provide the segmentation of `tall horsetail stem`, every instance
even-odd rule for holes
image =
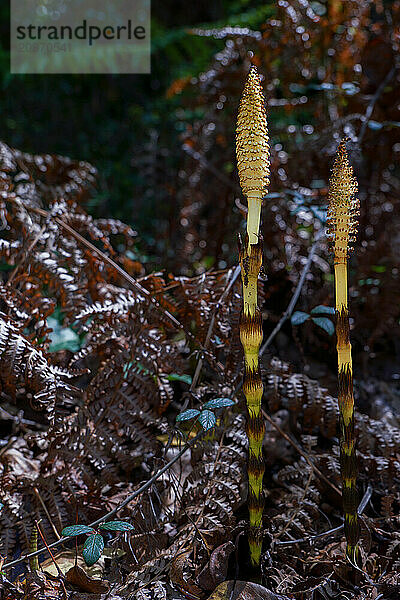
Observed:
[[[240,337],[244,352],[245,367],[243,385],[243,391],[246,398],[248,412],[246,429],[249,443],[248,458],[248,502],[250,526],[249,533],[249,543],[251,563],[255,566],[259,565],[262,546],[262,520],[264,504],[263,489],[263,476],[265,470],[262,445],[265,433],[265,427],[261,411],[263,388],[259,365],[259,350],[262,340],[262,319],[257,303],[257,283],[262,261],[262,240],[259,234],[261,204],[269,183],[269,153],[267,121],[263,94],[259,76],[256,67],[252,65],[245,85],[239,108],[236,135],[236,150],[238,171],[242,190],[248,201],[247,230],[246,239],[243,245],[239,239],[239,252],[243,289],[243,307],[240,319]]]
[[[355,196],[358,186],[348,159],[346,148],[346,140],[342,140],[339,144],[330,180],[328,202],[328,233],[331,238],[334,255],[337,347],[338,359],[338,399],[340,414],[340,456],[344,521],[344,529],[347,543],[346,555],[353,564],[359,565],[359,526],[357,513],[358,497],[356,484],[357,470],[354,425],[354,403],[351,347],[349,331],[349,318],[347,292],[347,262],[349,253],[357,231],[357,220],[359,204]]]

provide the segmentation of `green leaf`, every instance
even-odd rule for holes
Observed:
[[[214,409],[225,408],[231,406],[235,404],[235,402],[229,398],[217,398],[206,402],[203,406],[203,409]]]
[[[176,420],[176,422],[189,420],[199,415],[200,411],[196,409],[189,409],[177,415]]]
[[[386,266],[382,265],[372,265],[371,268],[374,272],[379,273],[384,273],[386,270]]]
[[[313,314],[317,313],[320,314],[326,314],[335,315],[335,309],[332,307],[327,306],[323,305],[319,305],[315,307],[310,311],[312,315]]]
[[[309,317],[309,314],[301,311],[295,311],[291,317],[291,323],[296,326],[301,324],[305,322]]]
[[[331,320],[325,317],[313,317],[312,319],[314,323],[320,327],[324,330],[330,335],[333,335],[335,329],[334,325]]]
[[[169,381],[178,381],[191,385],[192,381],[192,379],[190,375],[184,374],[181,375],[174,373],[166,375],[166,379]]]
[[[87,566],[91,566],[97,562],[101,555],[104,548],[104,540],[100,534],[93,534],[88,537],[85,543],[83,548],[82,555],[84,559]]]
[[[69,526],[63,529],[62,532],[62,536],[65,537],[77,536],[86,533],[91,533],[95,530],[93,528],[85,525],[72,525],[74,526]]]
[[[130,523],[122,521],[108,521],[110,522],[103,523],[98,526],[102,529],[114,531],[124,531],[133,530],[134,528]]]
[[[214,413],[209,410],[203,410],[200,414],[198,418],[198,420],[201,425],[205,431],[207,431],[212,428],[213,428],[216,422],[216,418],[214,414]]]

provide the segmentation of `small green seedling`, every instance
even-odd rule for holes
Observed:
[[[82,555],[87,566],[92,566],[98,561],[102,554],[104,547],[104,541],[100,530],[117,531],[129,531],[135,529],[130,523],[123,521],[110,521],[99,524],[98,529],[88,526],[79,524],[67,527],[62,530],[62,537],[73,537],[85,534],[88,536],[83,547]]]
[[[323,305],[318,305],[311,310],[310,314],[302,311],[295,311],[291,317],[291,321],[292,325],[296,326],[300,325],[305,322],[310,318],[311,318],[314,323],[325,331],[331,336],[335,332],[335,327],[332,321],[328,317],[324,316],[312,316],[315,315],[335,315],[335,308]]]
[[[207,431],[213,428],[216,423],[216,417],[213,410],[224,409],[235,404],[235,402],[229,398],[217,398],[206,402],[200,409],[188,409],[179,414],[176,419],[177,422],[187,421],[196,418],[195,422],[199,422],[202,428]]]

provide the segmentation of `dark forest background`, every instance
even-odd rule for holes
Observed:
[[[153,259],[159,259],[160,248],[154,247],[158,229],[163,230],[171,211],[149,171],[150,162],[155,161],[157,170],[178,170],[182,154],[180,137],[186,125],[204,114],[206,107],[202,107],[196,112],[187,108],[182,111],[182,98],[167,92],[174,81],[198,76],[210,63],[214,54],[224,48],[226,40],[193,36],[188,29],[195,27],[215,27],[237,24],[258,28],[266,17],[272,13],[274,3],[221,1],[213,4],[203,1],[192,3],[178,1],[152,2],[152,75],[54,75],[10,75],[9,70],[9,51],[8,32],[9,8],[4,4],[1,10],[2,44],[0,61],[2,94],[0,134],[2,139],[11,145],[35,153],[56,153],[92,162],[100,173],[98,189],[89,202],[92,214],[111,215],[127,220],[140,230],[145,246],[152,249]]]

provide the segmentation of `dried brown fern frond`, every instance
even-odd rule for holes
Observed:
[[[182,393],[188,390],[191,375],[200,357],[206,363],[200,393],[208,398],[230,394],[233,386],[228,370],[224,375],[223,363],[229,352],[235,352],[231,339],[239,304],[236,279],[231,280],[235,269],[207,273],[197,278],[177,277],[156,273],[141,278],[138,286],[128,289],[129,281],[107,258],[111,254],[117,265],[124,264],[124,251],[132,242],[134,232],[117,221],[95,220],[87,216],[77,200],[84,198],[90,183],[83,182],[81,191],[71,181],[68,166],[49,158],[35,160],[43,167],[39,175],[30,159],[5,150],[0,170],[4,187],[6,229],[0,246],[1,258],[7,265],[0,287],[4,349],[0,354],[0,366],[7,365],[0,374],[0,383],[7,376],[6,396],[15,393],[22,404],[30,393],[62,416],[55,427],[43,432],[42,422],[29,439],[34,453],[40,457],[40,464],[30,479],[24,474],[0,473],[0,486],[4,492],[2,523],[11,529],[7,534],[0,534],[2,552],[11,557],[17,550],[28,551],[33,521],[41,520],[47,542],[53,542],[62,528],[74,522],[78,511],[80,523],[88,523],[115,506],[163,462],[163,445],[170,435],[171,412],[166,410],[171,402],[183,403]],[[165,479],[154,487],[150,505],[157,516],[156,522],[144,519],[136,541],[144,548],[146,538],[150,541],[137,566],[140,570],[144,562],[157,561],[157,544],[151,545],[151,539],[163,540],[164,556],[172,559],[180,544],[186,544],[197,536],[198,527],[219,528],[234,521],[233,512],[241,501],[240,479],[245,439],[237,424],[224,436],[220,427],[216,439],[198,449],[205,457],[188,483],[180,507],[161,509],[157,502],[177,484],[174,480]],[[49,345],[47,317],[52,316],[57,306],[62,327],[69,323],[81,334],[82,348],[78,351],[43,352]],[[81,367],[77,397],[69,381],[71,363]],[[202,513],[195,512],[207,479],[212,481]],[[181,533],[176,545],[168,536],[171,522]],[[126,509],[126,516],[133,519],[145,501],[141,497],[141,503]],[[96,253],[90,245],[81,242],[79,234],[102,248],[103,254]],[[193,334],[190,339],[182,335],[179,320]],[[197,342],[207,345],[202,355],[198,353]],[[53,170],[58,165],[62,171],[59,178]],[[166,310],[174,315],[175,321],[166,314]],[[118,240],[119,255],[113,242]],[[218,493],[212,495],[213,484]]]
[[[217,337],[222,341],[218,343],[229,342],[228,330],[230,330],[229,319],[229,312],[231,304],[233,291],[238,289],[234,286],[228,296],[220,303],[221,297],[229,286],[234,273],[234,269],[227,269],[222,271],[210,271],[194,278],[182,277],[175,277],[170,279],[163,295],[165,301],[170,301],[179,319],[189,327],[190,322],[195,327],[196,335],[203,344],[209,334],[211,347],[215,349],[218,345]],[[210,337],[209,328],[214,312],[217,311],[217,317],[214,321],[214,326]]]
[[[1,502],[5,505],[0,515],[0,551],[3,556],[11,556],[18,547],[24,552],[29,552],[31,535],[35,519],[41,521],[41,525],[47,539],[51,542],[58,539],[65,522],[72,517],[71,505],[67,500],[67,495],[54,475],[41,475],[39,470],[32,470],[24,475],[7,472],[0,477],[1,485]]]
[[[170,485],[176,493],[174,521],[177,525],[178,533],[165,548],[161,548],[135,569],[131,570],[126,582],[119,588],[126,593],[133,593],[147,582],[152,590],[152,579],[163,580],[168,575],[177,586],[189,593],[203,593],[195,576],[209,560],[211,552],[220,544],[229,539],[230,532],[235,523],[234,511],[243,502],[241,484],[245,465],[247,441],[243,431],[244,420],[241,414],[214,430],[213,438],[200,443],[192,450],[191,473],[176,474],[176,483],[172,485],[174,480],[171,475],[162,497],[167,497]]]
[[[274,507],[272,513],[270,530],[276,540],[282,538],[300,537],[315,534],[321,524],[321,516],[319,509],[321,495],[316,486],[312,470],[304,461],[298,461],[279,470],[274,477],[274,481],[281,487],[274,491],[272,499]]]
[[[158,438],[167,431],[167,422],[158,416],[157,385],[151,376],[140,377],[136,383],[132,372],[126,380],[125,354],[118,352],[116,356],[120,359],[118,369],[115,358],[102,366],[86,388],[85,402],[72,414],[63,418],[56,429],[50,430],[42,440],[39,434],[34,439],[43,449],[38,469],[28,477],[9,470],[0,476],[1,500],[5,507],[0,522],[9,526],[10,532],[0,532],[0,552],[12,555],[18,542],[23,551],[28,551],[31,524],[40,518],[48,543],[57,539],[54,529],[59,533],[67,525],[74,521],[78,509],[80,522],[87,523],[101,516],[105,509],[114,507],[121,497],[121,482],[125,482],[123,493],[131,493],[137,481],[142,481],[152,467],[155,457],[160,456],[162,446]],[[142,524],[143,532],[147,531],[144,520]],[[152,526],[147,518],[148,530]]]
[[[226,433],[226,440],[222,439],[219,443],[214,442],[204,447],[201,458],[196,456],[196,463],[191,473],[185,482],[182,495],[183,503],[181,510],[184,519],[189,518],[188,529],[192,528],[194,522],[200,530],[207,530],[231,523],[234,510],[242,501],[241,482],[243,478],[247,444],[245,435],[240,428],[243,424],[242,416],[237,416]]]
[[[21,330],[25,329],[32,318],[32,314],[28,314],[27,310],[24,310],[25,300],[21,293],[11,289],[1,283],[0,284],[0,310],[6,315],[13,320],[14,324]]]
[[[80,201],[85,199],[89,191],[95,184],[97,171],[89,162],[74,160],[64,156],[47,154],[39,155],[34,155],[11,148],[4,143],[1,143],[0,156],[7,172],[12,177],[14,182],[22,181],[21,187],[16,186],[16,191],[19,196],[27,182],[32,183],[40,195],[44,196],[46,200],[51,201],[55,198],[70,198],[74,200],[78,197]]]
[[[131,477],[134,470],[140,469],[143,462],[157,455],[162,447],[156,437],[166,430],[166,423],[157,416],[158,405],[157,401],[158,391],[153,378],[144,376],[140,378],[135,387],[133,375],[127,382],[124,376],[124,364],[122,351],[119,369],[115,362],[109,361],[102,366],[86,391],[85,405],[80,408],[76,416],[70,417],[63,431],[52,440],[49,450],[49,456],[57,456],[60,463],[65,465],[65,469],[73,465],[72,479],[81,478],[85,481],[85,486],[94,487],[100,476],[110,483],[117,484],[124,472]],[[66,469],[65,478],[69,479],[70,475]],[[77,485],[71,480],[71,485]]]
[[[35,348],[32,344],[11,321],[7,319],[5,315],[0,313],[0,379],[3,393],[14,398],[22,394],[30,398],[32,406],[37,410],[45,410],[50,421],[54,421],[55,407],[58,398],[62,395],[64,403],[69,397],[71,402],[77,391],[65,381],[66,377],[72,377],[72,375],[57,368],[49,363],[42,351]]]
[[[49,252],[37,252],[30,258],[30,274],[33,279],[39,280],[41,285],[47,286],[55,295],[59,303],[61,308],[71,320],[75,311],[86,304],[84,295],[84,291],[75,278],[66,267],[61,265]]]
[[[111,278],[112,269],[92,254],[73,236],[67,235],[56,220],[61,219],[65,226],[75,228],[76,233],[90,238],[111,255],[115,254],[112,241],[117,241],[121,248],[132,246],[137,232],[117,220],[93,219],[77,202],[85,199],[94,182],[96,170],[87,163],[74,161],[58,156],[34,156],[14,150],[2,143],[0,157],[0,170],[3,193],[3,228],[0,249],[1,255],[9,265],[14,267],[6,284],[28,298],[35,299],[34,307],[39,311],[38,321],[43,321],[41,330],[37,327],[33,333],[41,334],[39,343],[46,344],[48,340],[45,332],[46,320],[51,313],[51,302],[59,307],[65,324],[72,323],[78,309],[82,310],[90,300],[90,296],[96,289],[97,284]],[[30,305],[26,300],[26,312]]]
[[[277,360],[272,360],[266,379],[266,391],[271,410],[275,412],[284,409],[293,416],[289,421],[295,428],[293,433],[301,432],[320,436],[326,440],[331,440],[336,438],[338,431],[338,423],[339,411],[336,398],[330,395],[327,390],[316,381],[303,374],[290,373],[288,365]],[[385,422],[376,420],[365,414],[358,413],[355,431],[358,441],[361,478],[363,473],[367,473],[369,478],[380,490],[383,484],[391,488],[396,486],[396,481],[400,480],[400,465],[395,458],[400,451],[400,431],[398,427]],[[336,457],[330,463],[338,468],[339,464]],[[324,465],[328,465],[327,457],[321,458]],[[338,469],[335,476],[339,476]]]

